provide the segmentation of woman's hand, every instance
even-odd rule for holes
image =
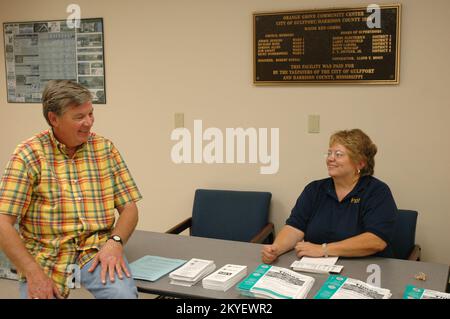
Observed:
[[[267,264],[271,264],[273,262],[278,258],[279,254],[279,250],[277,246],[273,245],[264,245],[262,250],[261,253],[262,257],[262,261]]]
[[[324,256],[324,252],[322,246],[322,245],[310,243],[311,242],[298,242],[295,247],[296,253],[298,257],[308,256],[309,257],[322,257]]]

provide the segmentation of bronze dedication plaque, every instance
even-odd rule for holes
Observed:
[[[254,32],[254,83],[258,85],[265,85],[287,83],[348,83],[371,84],[399,84],[400,23],[401,9],[400,3],[394,5],[380,5],[378,9],[365,7],[354,8],[298,11],[275,13],[257,13],[253,14]]]

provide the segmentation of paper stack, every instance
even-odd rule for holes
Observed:
[[[142,257],[134,262],[130,263],[130,268],[133,278],[135,279],[151,281],[155,281],[184,264],[187,260],[184,260],[154,256],[147,255]]]
[[[239,284],[237,288],[243,295],[255,297],[281,299],[304,299],[314,284],[315,279],[312,277],[300,274],[285,268],[278,267],[265,264],[260,264],[253,273],[252,273]]]
[[[335,265],[339,257],[315,258],[307,257],[303,257],[301,260],[295,261],[290,266],[293,270],[313,273],[340,273],[344,266]]]
[[[392,295],[389,289],[380,288],[352,278],[344,277],[346,276],[331,275],[323,285],[313,299],[389,299]]]
[[[169,274],[171,284],[179,285],[184,286],[192,286],[196,284],[200,280],[215,270],[216,266],[212,260],[205,260],[201,259],[193,258],[186,263],[181,267],[177,269]]]
[[[403,299],[450,299],[450,293],[446,293],[438,291],[427,289],[421,288],[411,285],[407,285],[403,296]]]
[[[202,284],[205,289],[209,289],[221,291],[225,291],[236,284],[239,281],[247,274],[247,266],[241,265],[226,264],[226,265],[222,267],[202,280]]]

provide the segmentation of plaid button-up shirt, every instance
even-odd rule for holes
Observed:
[[[18,217],[21,236],[27,249],[48,276],[52,278],[64,296],[69,294],[68,280],[72,274],[70,265],[77,264],[81,267],[93,258],[103,244],[107,241],[115,221],[115,209],[132,201],[136,202],[142,197],[122,157],[111,141],[92,133],[87,142],[79,147],[72,158],[67,157],[66,146],[56,141],[51,128],[24,142],[17,147],[8,164],[0,182],[0,213]]]

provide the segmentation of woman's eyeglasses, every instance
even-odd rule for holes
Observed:
[[[330,150],[324,154],[325,158],[335,157],[333,158],[338,159],[344,158],[343,157],[347,154],[339,150],[333,151]]]

